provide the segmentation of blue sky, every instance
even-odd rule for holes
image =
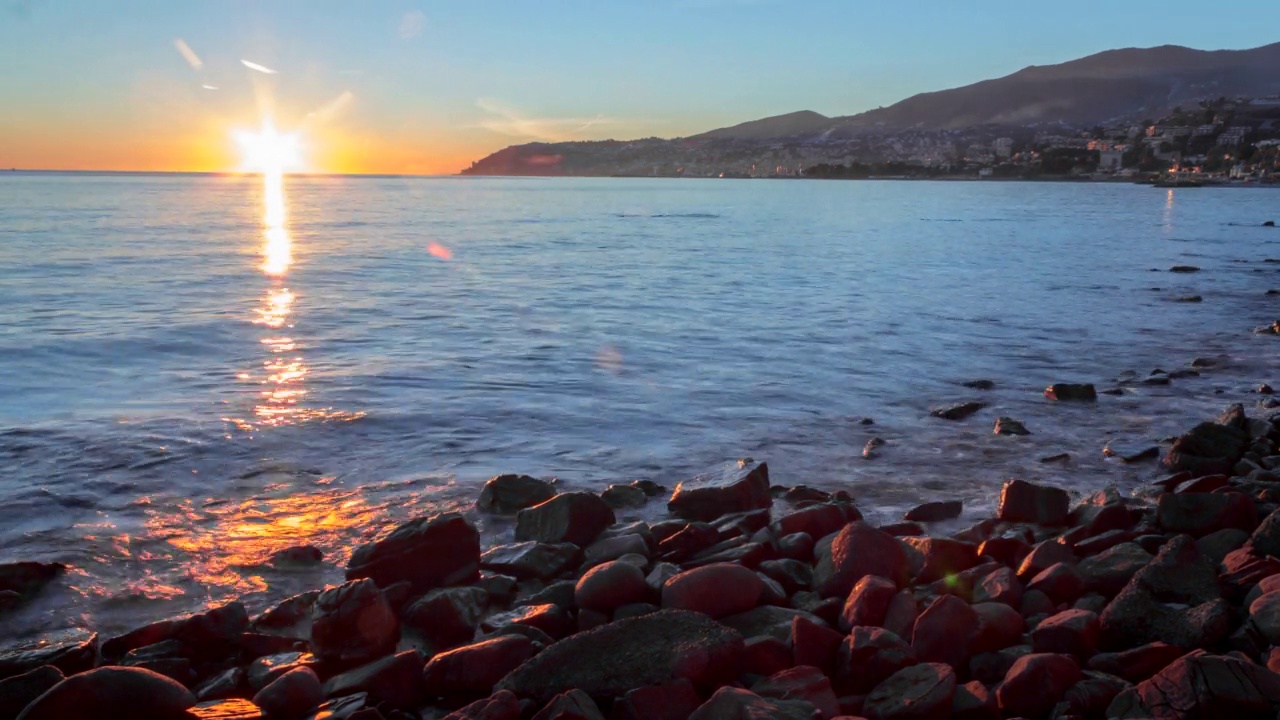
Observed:
[[[189,166],[225,162],[228,151],[220,126],[255,122],[263,94],[272,97],[279,122],[288,126],[325,107],[322,137],[337,164],[368,170],[449,172],[497,148],[527,140],[682,135],[801,108],[832,115],[855,113],[925,91],[943,89],[1117,47],[1180,44],[1207,49],[1252,47],[1280,40],[1280,2],[1257,0],[1206,5],[1201,2],[1005,2],[805,0],[532,0],[258,1],[0,0],[0,166],[67,166],[160,166],[187,152]],[[174,46],[179,37],[202,60],[197,71]],[[243,58],[278,71],[268,76],[242,66]]]

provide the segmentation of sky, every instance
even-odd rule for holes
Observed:
[[[1240,0],[1207,5],[1189,0],[1054,3],[987,0],[524,0],[0,0],[0,168],[216,171],[243,169],[245,160],[234,133],[259,127],[267,114],[282,131],[298,132],[305,169],[320,172],[450,174],[507,145],[533,141],[682,136],[799,109],[842,116],[890,104],[911,95],[1005,75],[1028,65],[1058,63],[1111,48],[1176,44],[1206,49],[1256,47],[1280,40],[1280,1]]]

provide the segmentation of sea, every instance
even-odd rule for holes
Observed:
[[[1240,401],[1255,414],[1269,413],[1255,387],[1280,380],[1276,338],[1251,332],[1280,316],[1280,228],[1280,191],[1101,183],[286,176],[40,173],[10,172],[0,182],[0,561],[57,561],[69,569],[34,600],[0,617],[0,644],[31,642],[73,632],[114,633],[237,598],[256,611],[296,592],[338,583],[351,550],[410,518],[448,511],[468,513],[491,545],[510,538],[511,520],[476,515],[471,508],[484,480],[501,473],[525,473],[585,491],[645,479],[670,487],[717,463],[745,457],[766,460],[773,484],[848,491],[868,518],[887,523],[923,500],[962,500],[960,527],[991,515],[1001,482],[1012,477],[1058,485],[1079,496],[1110,486],[1130,495],[1161,473],[1154,461],[1125,462],[1116,456],[1145,450]],[[1054,382],[1086,382],[1123,391],[1093,403],[1054,403],[1041,393]],[[275,566],[271,554],[304,543],[323,550],[325,563],[305,568]],[[932,418],[931,409],[968,400],[988,405],[964,421]],[[1155,371],[1188,370],[1196,357],[1217,365],[1163,385],[1143,382]],[[992,434],[997,416],[1017,418],[1032,432],[1019,438]],[[659,520],[665,508],[659,497],[619,518]],[[873,436],[885,442],[867,458],[862,449]],[[991,391],[962,385],[980,378],[995,382]]]

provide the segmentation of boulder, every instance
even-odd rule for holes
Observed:
[[[1056,383],[1046,388],[1043,395],[1051,400],[1066,401],[1097,401],[1097,393],[1093,384],[1087,384]]]
[[[867,696],[862,711],[868,720],[944,720],[950,716],[953,698],[957,683],[955,672],[950,666],[940,663],[924,663],[902,669],[882,682]]]
[[[613,484],[601,492],[601,497],[610,507],[615,509],[636,508],[644,506],[648,499],[648,495],[640,487]]]
[[[611,718],[615,720],[686,720],[701,705],[701,700],[693,686],[688,680],[677,680],[666,684],[639,688],[629,691],[614,703]]]
[[[394,649],[399,638],[398,622],[386,599],[370,577],[325,590],[317,599],[312,614],[311,649],[319,660],[350,664],[367,662],[390,653]]]
[[[488,605],[490,595],[478,587],[458,587],[432,590],[406,608],[401,614],[405,627],[410,628],[426,639],[437,649],[444,649],[469,642],[474,638],[482,616]]]
[[[978,619],[978,624],[968,648],[972,654],[996,651],[1016,645],[1021,641],[1025,625],[1024,619],[1018,611],[1007,605],[1000,603],[978,603],[971,606]]]
[[[840,628],[846,631],[855,626],[882,626],[891,602],[898,592],[894,583],[882,577],[874,575],[867,575],[858,580],[848,595],[842,610]]]
[[[675,489],[668,504],[669,511],[676,516],[692,520],[712,521],[726,514],[771,507],[772,501],[767,465],[763,462],[740,460],[725,464],[678,484]]]
[[[1010,435],[1023,436],[1032,434],[1021,422],[1008,417],[1001,416],[996,419],[993,430],[993,434],[1000,435]]]
[[[534,541],[550,543],[572,543],[580,547],[587,546],[616,521],[613,511],[606,502],[593,492],[572,492],[558,495],[542,503],[518,512],[516,517],[515,540],[520,541]]]
[[[413,520],[398,527],[381,540],[361,546],[353,552],[346,571],[346,580],[372,579],[380,588],[402,581],[409,582],[415,589],[423,591],[439,587],[467,583],[478,578],[480,555],[479,535],[476,529],[459,514],[452,513]]]
[[[924,559],[923,565],[915,575],[915,583],[928,583],[951,577],[976,565],[978,560],[976,545],[948,538],[920,537],[905,537],[900,541],[920,552]]]
[[[911,647],[896,634],[882,628],[868,627],[855,627],[843,641],[838,654],[836,672],[833,677],[837,691],[844,693],[866,693],[900,670],[917,664],[917,658]]]
[[[1249,539],[1249,543],[1257,554],[1280,559],[1280,508],[1269,514],[1253,532]]]
[[[765,585],[758,574],[739,565],[715,564],[684,571],[669,579],[662,588],[662,607],[700,612],[717,619],[747,611],[755,607],[759,601]]]
[[[65,571],[65,566],[60,563],[20,562],[0,563],[0,591],[9,591],[24,597],[33,595]]]
[[[742,673],[761,676],[768,676],[794,666],[793,652],[788,643],[773,636],[759,636],[745,640],[742,662]]]
[[[79,718],[92,718],[96,720],[133,720],[137,718],[166,718],[178,716],[196,703],[195,697],[185,687],[171,679],[150,671],[139,668],[105,666],[70,676],[61,681],[30,703],[18,716],[18,720],[73,720]]]
[[[1018,566],[1017,577],[1024,582],[1029,582],[1040,573],[1058,563],[1075,563],[1076,559],[1070,547],[1064,543],[1057,540],[1048,540],[1035,545]]]
[[[464,707],[445,716],[442,720],[520,720],[522,712],[518,698],[509,691],[501,690],[486,698],[472,702]]]
[[[886,611],[883,624],[884,628],[901,637],[910,637],[914,625],[919,612],[918,604],[914,595],[908,588],[898,592],[890,602]]]
[[[1196,537],[1201,537],[1220,530],[1234,528],[1250,532],[1258,525],[1255,503],[1252,497],[1241,493],[1165,493],[1159,496],[1156,514],[1159,527],[1165,532],[1189,534]]]
[[[323,684],[323,697],[339,697],[365,692],[374,703],[384,702],[394,707],[406,710],[416,708],[425,698],[425,692],[423,671],[426,661],[421,651],[410,649],[333,676]]]
[[[980,617],[969,604],[957,597],[950,595],[936,597],[916,620],[912,635],[912,648],[921,662],[937,662],[950,664],[954,667],[962,666],[969,656],[970,646],[978,631]]]
[[[793,559],[765,560],[758,565],[758,570],[767,577],[779,583],[784,589],[789,594],[808,589],[812,586],[812,566],[805,562]]]
[[[1107,649],[1121,649],[1157,641],[1185,647],[1195,647],[1214,644],[1229,635],[1233,624],[1232,612],[1228,603],[1221,598],[1217,574],[1189,536],[1181,535],[1165,544],[1155,558],[1135,575],[1107,606],[1101,615],[1102,646]]]
[[[1027,585],[1028,590],[1044,592],[1055,604],[1069,603],[1074,601],[1085,592],[1086,587],[1084,579],[1077,573],[1073,563],[1059,562],[1042,571],[1034,576]]]
[[[99,641],[96,633],[83,637],[83,631],[75,631],[63,637],[44,638],[34,645],[22,645],[0,652],[0,679],[22,674],[46,665],[52,665],[68,676],[93,668],[99,652]]]
[[[1229,656],[1212,655],[1196,650],[1173,662],[1152,677],[1119,694],[1108,708],[1106,714],[1108,718],[1151,718],[1155,720],[1190,720],[1194,718],[1215,718],[1274,717],[1280,708],[1280,676],[1261,666]]]
[[[772,720],[814,720],[817,710],[807,702],[770,699],[764,698],[748,690],[730,687],[723,687],[718,690],[689,716],[688,720],[751,720],[768,718]]]
[[[904,519],[913,522],[938,522],[958,518],[964,509],[961,501],[942,501],[928,502],[915,507],[905,513]]]
[[[979,681],[975,680],[962,685],[957,686],[952,702],[951,713],[952,720],[1000,720],[1000,713],[993,693]]]
[[[1065,524],[1069,513],[1069,497],[1065,490],[1055,487],[1032,484],[1021,480],[1009,480],[1003,485],[996,514],[1003,521],[1018,523],[1022,522],[1053,526]]]
[[[581,563],[583,552],[578,546],[571,543],[548,543],[529,541],[493,547],[481,556],[480,567],[485,570],[510,576],[522,580],[545,580],[561,576]]]
[[[1222,559],[1219,570],[1219,579],[1226,593],[1231,596],[1237,598],[1247,593],[1265,578],[1280,573],[1280,561],[1270,556],[1258,556],[1250,545],[1246,545],[1230,552]]]
[[[607,702],[636,688],[661,684],[684,678],[703,688],[737,677],[744,648],[743,636],[700,613],[669,609],[639,617],[616,621],[569,637],[558,642],[502,679],[499,688],[510,690],[518,696],[546,702],[559,693],[575,688],[583,690],[600,702]]]
[[[314,671],[309,668],[297,668],[282,675],[254,695],[253,701],[266,715],[274,720],[297,720],[323,701],[324,695],[320,681]]]
[[[1076,569],[1087,590],[1100,593],[1107,597],[1114,597],[1129,581],[1134,575],[1152,560],[1153,556],[1136,543],[1126,542],[1117,545],[1096,555],[1080,561]]]
[[[579,690],[570,690],[555,697],[541,710],[533,716],[532,720],[605,720],[604,716],[591,697]]]
[[[262,720],[264,716],[262,710],[250,701],[240,698],[226,698],[199,703],[191,708],[182,716],[183,720]],[[366,718],[357,720],[370,720]]]
[[[316,667],[320,662],[313,654],[295,651],[260,657],[250,663],[245,671],[245,680],[251,690],[258,691],[280,676],[298,667]]]
[[[964,419],[986,407],[987,403],[976,401],[968,401],[932,409],[929,414],[934,417],[955,421]]]
[[[505,514],[513,514],[523,509],[537,505],[550,499],[556,495],[556,490],[551,483],[525,475],[506,474],[495,477],[485,482],[475,507],[482,512]]]
[[[762,605],[741,613],[719,619],[720,624],[738,630],[744,637],[773,636],[785,641],[790,639],[791,629],[796,617],[803,617],[816,624],[826,625],[825,621],[813,614],[803,610],[766,605]]]
[[[423,668],[423,689],[430,696],[458,697],[483,696],[491,693],[502,679],[535,656],[540,648],[535,642],[521,635],[503,635],[435,655]]]
[[[1086,671],[1083,679],[1068,690],[1054,712],[1057,717],[1072,715],[1080,717],[1105,717],[1106,710],[1117,695],[1130,688],[1131,684],[1120,678],[1099,673]]]
[[[0,680],[0,718],[7,720],[14,718],[29,704],[64,679],[63,673],[54,666],[43,666],[25,673]]]
[[[1119,652],[1095,654],[1088,662],[1088,668],[1116,676],[1133,683],[1137,683],[1149,678],[1166,667],[1171,663],[1187,653],[1185,649],[1162,642],[1154,642]]]
[[[846,636],[841,633],[812,621],[800,614],[793,618],[791,633],[791,658],[795,666],[812,666],[829,673],[834,669],[841,644]]]
[[[751,686],[751,690],[762,697],[780,700],[798,700],[806,702],[813,706],[826,718],[833,718],[841,714],[839,702],[828,677],[818,668],[803,665],[781,671]]]
[[[1280,592],[1267,592],[1256,599],[1250,604],[1248,610],[1251,622],[1268,642],[1274,645],[1280,645]]]
[[[509,611],[493,614],[484,619],[481,624],[481,629],[490,632],[509,626],[524,626],[538,629],[553,638],[560,638],[571,633],[574,629],[573,619],[565,608],[556,604],[544,603],[516,607]]]
[[[905,549],[897,539],[859,520],[847,525],[832,540],[829,552],[820,552],[815,566],[814,579],[815,589],[825,597],[846,597],[858,580],[868,575],[878,575],[901,587],[907,584],[910,570]]]
[[[1033,653],[1016,659],[994,692],[1000,709],[1006,717],[1019,716],[1034,718],[1046,716],[1061,699],[1070,688],[1082,679],[1082,674],[1075,660],[1065,654]]]
[[[1243,423],[1243,409],[1236,415],[1231,409],[1219,421],[1201,423],[1177,439],[1162,460],[1162,465],[1173,472],[1188,471],[1196,476],[1213,475],[1229,475],[1236,462],[1240,459],[1248,445],[1249,439]]]
[[[289,568],[314,566],[323,563],[324,554],[320,549],[312,545],[300,545],[285,548],[274,552],[269,559],[269,564],[277,568],[285,569]]]
[[[650,593],[644,574],[641,569],[630,563],[615,560],[596,566],[583,575],[576,584],[574,596],[576,605],[581,608],[610,614],[620,606],[646,601]]]
[[[1013,569],[1002,566],[982,577],[973,588],[972,599],[974,603],[991,602],[999,602],[1015,607],[1020,606],[1024,588]]]
[[[1096,613],[1075,609],[1071,609],[1056,614],[1040,622],[1031,633],[1032,646],[1035,653],[1054,653],[1072,655],[1078,658],[1089,658],[1095,652],[1101,630],[1100,621]]]

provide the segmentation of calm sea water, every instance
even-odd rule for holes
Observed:
[[[238,594],[255,606],[338,579],[349,549],[408,516],[469,506],[485,478],[504,471],[559,478],[566,487],[601,489],[611,483],[649,478],[670,486],[711,463],[744,456],[767,459],[775,483],[850,490],[870,516],[889,520],[922,499],[963,499],[967,521],[988,513],[1001,479],[1014,475],[1085,492],[1113,482],[1128,490],[1157,472],[1153,464],[1126,465],[1103,458],[1101,447],[1143,448],[1238,400],[1277,369],[1273,340],[1249,334],[1277,314],[1266,289],[1280,286],[1280,231],[1258,226],[1280,216],[1280,192],[1081,184],[529,179],[288,178],[281,197],[251,177],[45,175],[0,175],[0,558],[58,560],[74,569],[35,603],[0,621],[0,637],[22,638],[72,625],[114,632]],[[1123,372],[1183,368],[1196,356],[1220,357],[1224,367],[1165,387],[1141,386],[1092,406],[1052,404],[1039,391],[1055,380],[1114,384]],[[320,546],[332,562],[311,571],[278,571],[264,564],[272,551],[303,542]],[[927,417],[930,407],[973,398],[992,406],[959,424]],[[1015,439],[990,434],[997,414],[1021,419],[1034,435]],[[860,450],[873,434],[888,442],[871,461]],[[991,393],[959,386],[976,377],[997,382]],[[1156,273],[1178,263],[1201,266],[1197,274]],[[1038,462],[1061,451],[1074,455],[1067,465]],[[655,517],[662,503],[623,516]],[[482,518],[492,538],[509,530]],[[1204,303],[1173,302],[1193,293]]]

